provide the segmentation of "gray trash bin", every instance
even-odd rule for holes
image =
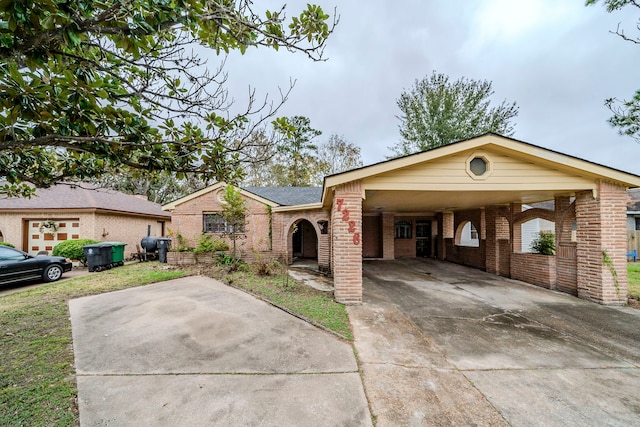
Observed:
[[[157,238],[158,258],[160,262],[165,263],[167,262],[167,252],[169,251],[171,243],[171,239],[162,237],[161,238]]]
[[[100,271],[111,268],[112,264],[112,244],[98,243],[83,246],[83,250],[87,260],[88,272]]]

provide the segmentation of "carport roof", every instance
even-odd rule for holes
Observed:
[[[635,175],[493,133],[483,135],[412,155],[406,156],[326,177],[324,183],[322,203],[326,208],[331,205],[332,188],[354,181],[362,182],[364,210],[389,210],[399,212],[424,211],[425,203],[434,211],[457,210],[513,202],[529,203],[551,199],[559,195],[572,195],[577,191],[596,190],[598,180],[607,180],[625,187],[640,187],[640,177]],[[479,157],[487,160],[488,173],[483,176],[474,176],[470,171],[470,161]]]

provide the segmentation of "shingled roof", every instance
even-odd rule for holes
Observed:
[[[86,209],[110,211],[140,215],[156,216],[170,218],[170,213],[163,211],[159,204],[117,191],[98,187],[92,184],[80,183],[78,184],[59,184],[46,189],[36,189],[36,196],[29,199],[25,198],[10,198],[0,199],[0,211],[52,210],[57,209]]]
[[[244,190],[283,206],[302,205],[321,202],[322,194],[322,187],[243,187]]]

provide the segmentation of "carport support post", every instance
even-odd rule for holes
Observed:
[[[332,267],[334,282],[334,294],[336,301],[345,304],[362,303],[362,205],[363,193],[360,180],[338,186],[335,190],[331,210]]]
[[[627,300],[626,221],[626,188],[604,181],[599,181],[595,191],[583,191],[576,194],[575,207],[576,212],[577,258],[577,284],[579,297],[607,305],[616,305],[625,304]]]
[[[497,237],[496,223],[498,212],[498,208],[495,206],[490,206],[485,208],[485,242],[486,272],[493,274],[497,274],[499,270],[499,255]]]

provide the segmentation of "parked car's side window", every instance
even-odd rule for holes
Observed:
[[[24,259],[24,255],[20,252],[13,250],[9,248],[0,246],[0,261],[19,260]]]

